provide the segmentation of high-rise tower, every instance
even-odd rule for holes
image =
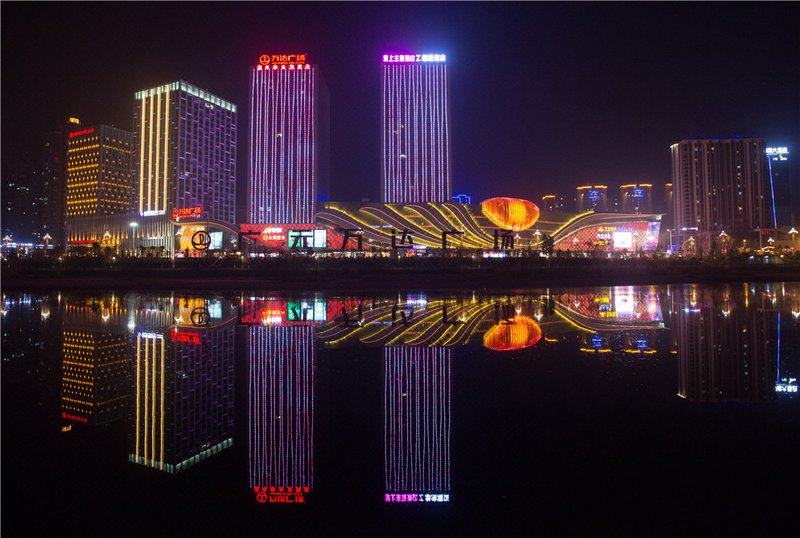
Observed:
[[[248,195],[247,221],[251,223],[286,224],[314,224],[316,202],[328,200],[329,168],[329,98],[327,88],[317,66],[307,63],[307,54],[261,54],[258,65],[251,67],[250,86],[250,101]]]
[[[742,233],[756,229],[773,227],[771,196],[764,143],[763,139],[747,138],[726,139],[685,139],[671,146],[673,186],[674,226],[677,232],[686,231]]]
[[[235,222],[235,199],[237,106],[183,81],[179,81],[135,93],[134,146],[138,188],[134,195],[137,211],[142,216],[171,214],[173,209],[203,206],[202,217],[231,223]]]
[[[450,143],[450,121],[446,61],[445,54],[384,54],[382,58],[383,64],[383,93],[382,104],[383,116],[382,177],[381,194],[383,203],[448,202],[452,195],[452,175]]]

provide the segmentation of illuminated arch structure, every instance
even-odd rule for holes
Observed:
[[[393,230],[398,237],[406,229],[413,237],[415,247],[441,249],[443,232],[456,230],[464,233],[448,238],[448,245],[472,249],[494,250],[496,243],[495,234],[513,235],[516,248],[538,248],[545,234],[553,238],[555,250],[628,251],[657,249],[661,214],[586,213],[574,214],[540,210],[530,201],[508,198],[492,198],[480,204],[466,205],[453,202],[396,204],[358,204],[335,202],[325,203],[316,213],[317,226],[331,229],[359,229],[363,233],[365,249],[368,245],[387,247],[391,244]],[[334,240],[330,248],[338,248],[341,243]]]

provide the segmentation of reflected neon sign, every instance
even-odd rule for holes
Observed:
[[[404,503],[409,502],[449,502],[449,494],[421,493],[387,493],[385,496],[385,502],[389,503],[392,502]]]
[[[256,495],[256,501],[263,504],[270,503],[305,503],[305,495],[311,491],[308,486],[287,487],[263,486],[253,488]]]

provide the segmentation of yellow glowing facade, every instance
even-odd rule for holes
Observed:
[[[66,214],[67,218],[120,214],[130,212],[133,187],[132,160],[132,133],[106,125],[98,125],[69,133],[67,144],[66,183]]]
[[[487,217],[492,223],[505,230],[518,231],[526,230],[534,225],[538,219],[540,212],[538,207],[532,202],[527,200],[515,198],[498,197],[485,200],[481,205],[483,215]]]

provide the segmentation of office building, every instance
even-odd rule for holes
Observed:
[[[383,203],[407,203],[446,202],[452,199],[452,167],[450,143],[450,121],[446,58],[444,54],[383,54],[383,77],[382,116],[383,133],[382,148],[382,179],[381,190]]]
[[[235,221],[235,195],[237,128],[237,106],[183,80],[137,92],[134,116],[134,144],[136,176],[139,191],[134,193],[136,211],[141,216],[171,216],[174,209],[201,207],[202,218],[231,223]]]
[[[624,213],[648,214],[653,212],[652,188],[652,184],[645,183],[635,184],[629,184],[621,185],[619,198],[620,202],[619,210]]]
[[[95,216],[131,213],[133,187],[132,152],[133,134],[129,132],[107,125],[98,125],[69,132],[67,140],[66,180],[66,217]]]
[[[247,222],[257,224],[313,224],[317,202],[329,200],[329,93],[318,67],[307,62],[307,54],[278,55],[263,54],[250,72],[250,100],[248,194]]]
[[[674,219],[675,232],[696,233],[702,234],[725,231],[729,235],[747,234],[755,230],[774,227],[770,184],[764,140],[755,138],[685,139],[671,146]]]

